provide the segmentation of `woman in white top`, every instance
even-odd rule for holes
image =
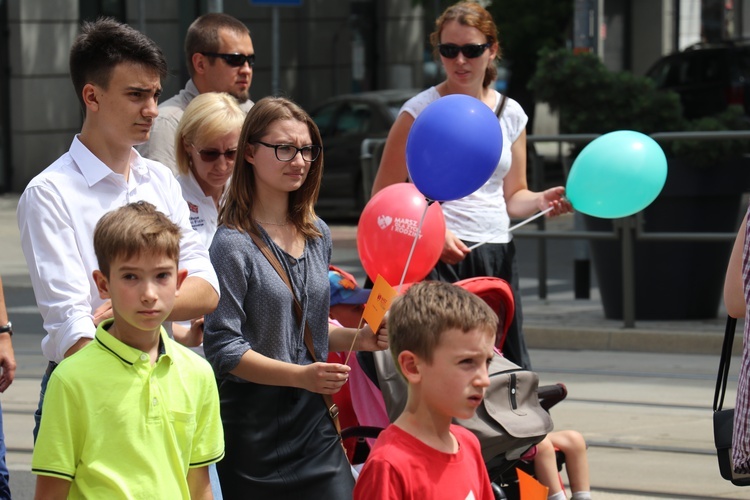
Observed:
[[[373,194],[392,184],[405,181],[408,177],[405,154],[406,144],[411,126],[421,111],[438,98],[452,94],[465,94],[479,99],[498,114],[503,137],[503,149],[499,165],[484,186],[464,198],[442,204],[447,227],[444,248],[439,262],[428,278],[452,282],[476,276],[493,276],[505,279],[513,286],[516,304],[516,315],[502,350],[508,359],[528,369],[530,362],[521,330],[521,310],[515,249],[508,229],[510,217],[524,218],[552,206],[551,215],[558,215],[571,211],[572,207],[564,198],[564,188],[560,186],[541,192],[529,191],[526,178],[526,114],[516,101],[501,95],[490,86],[496,77],[495,59],[500,57],[497,28],[490,14],[475,2],[460,2],[446,9],[436,22],[436,28],[429,38],[445,70],[446,80],[436,86],[424,91],[405,103],[389,133],[373,188]],[[470,244],[490,239],[489,243],[470,251]],[[489,136],[486,140],[500,140]]]
[[[175,139],[175,149],[178,172],[177,178],[182,188],[184,198],[188,204],[191,225],[200,235],[207,249],[210,245],[217,226],[218,208],[234,168],[238,142],[245,115],[239,107],[235,98],[225,93],[208,92],[201,94],[192,100],[184,112],[177,129]]]

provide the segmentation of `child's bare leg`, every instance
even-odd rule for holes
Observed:
[[[536,478],[540,483],[549,488],[548,494],[548,498],[563,491],[559,479],[556,459],[554,446],[548,435],[544,440],[537,445],[537,452],[534,458],[534,469]]]
[[[548,437],[552,444],[563,452],[565,456],[566,469],[572,493],[580,491],[590,492],[590,479],[585,440],[579,432],[572,430],[566,430],[550,433]]]

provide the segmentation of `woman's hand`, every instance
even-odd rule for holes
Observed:
[[[441,255],[440,260],[447,264],[454,265],[463,260],[470,252],[469,248],[458,238],[453,234],[450,230],[446,229],[444,246]]]
[[[556,186],[558,187],[551,188],[542,192],[540,197],[539,208],[540,212],[552,206],[552,210],[546,215],[551,216],[558,216],[567,213],[572,212],[573,208],[570,202],[564,197],[565,193],[565,188],[561,186]]]
[[[201,345],[203,341],[204,327],[204,316],[199,317],[199,318],[191,320],[191,325],[186,339],[185,339],[187,343],[185,345],[192,347],[196,347]]]
[[[98,327],[101,322],[114,317],[112,307],[111,300],[107,300],[92,312],[94,326]]]
[[[351,370],[349,366],[337,363],[331,363],[318,362],[304,366],[303,379],[303,388],[312,392],[323,394],[333,394],[338,392],[347,381]]]
[[[198,318],[190,321],[190,328],[187,328],[176,322],[172,323],[172,331],[174,339],[179,343],[187,347],[195,347],[200,346],[203,341],[203,335],[204,317],[202,316]]]

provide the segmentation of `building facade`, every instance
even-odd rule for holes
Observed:
[[[427,29],[444,2],[424,0],[422,7],[409,0],[225,0],[221,1],[191,0],[0,0],[0,76],[0,192],[23,190],[29,180],[67,150],[74,135],[80,130],[82,117],[68,74],[68,52],[81,21],[104,15],[116,17],[145,32],[163,48],[170,67],[170,75],[164,83],[164,97],[177,93],[188,77],[181,45],[188,26],[201,13],[219,9],[243,21],[250,28],[257,56],[250,96],[255,100],[274,93],[290,97],[308,108],[334,94],[379,89],[421,87],[430,83],[425,71]],[[712,11],[710,31],[739,36],[744,33],[743,26],[750,26],[750,0],[595,0],[599,8],[600,54],[611,69],[643,73],[656,58],[705,37],[707,9]],[[272,7],[271,3],[292,5]]]

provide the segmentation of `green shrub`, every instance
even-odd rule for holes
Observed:
[[[541,50],[536,72],[529,84],[539,100],[548,103],[553,110],[559,111],[561,133],[606,133],[618,130],[633,130],[647,134],[658,132],[691,131],[740,130],[748,128],[741,107],[732,107],[718,115],[691,121],[684,118],[678,93],[656,89],[651,79],[626,72],[611,72],[596,55],[589,53],[574,54],[568,49]],[[722,158],[735,156],[750,152],[750,141],[732,140],[710,141],[682,140],[662,144],[668,156],[691,158],[695,164],[710,164]]]

